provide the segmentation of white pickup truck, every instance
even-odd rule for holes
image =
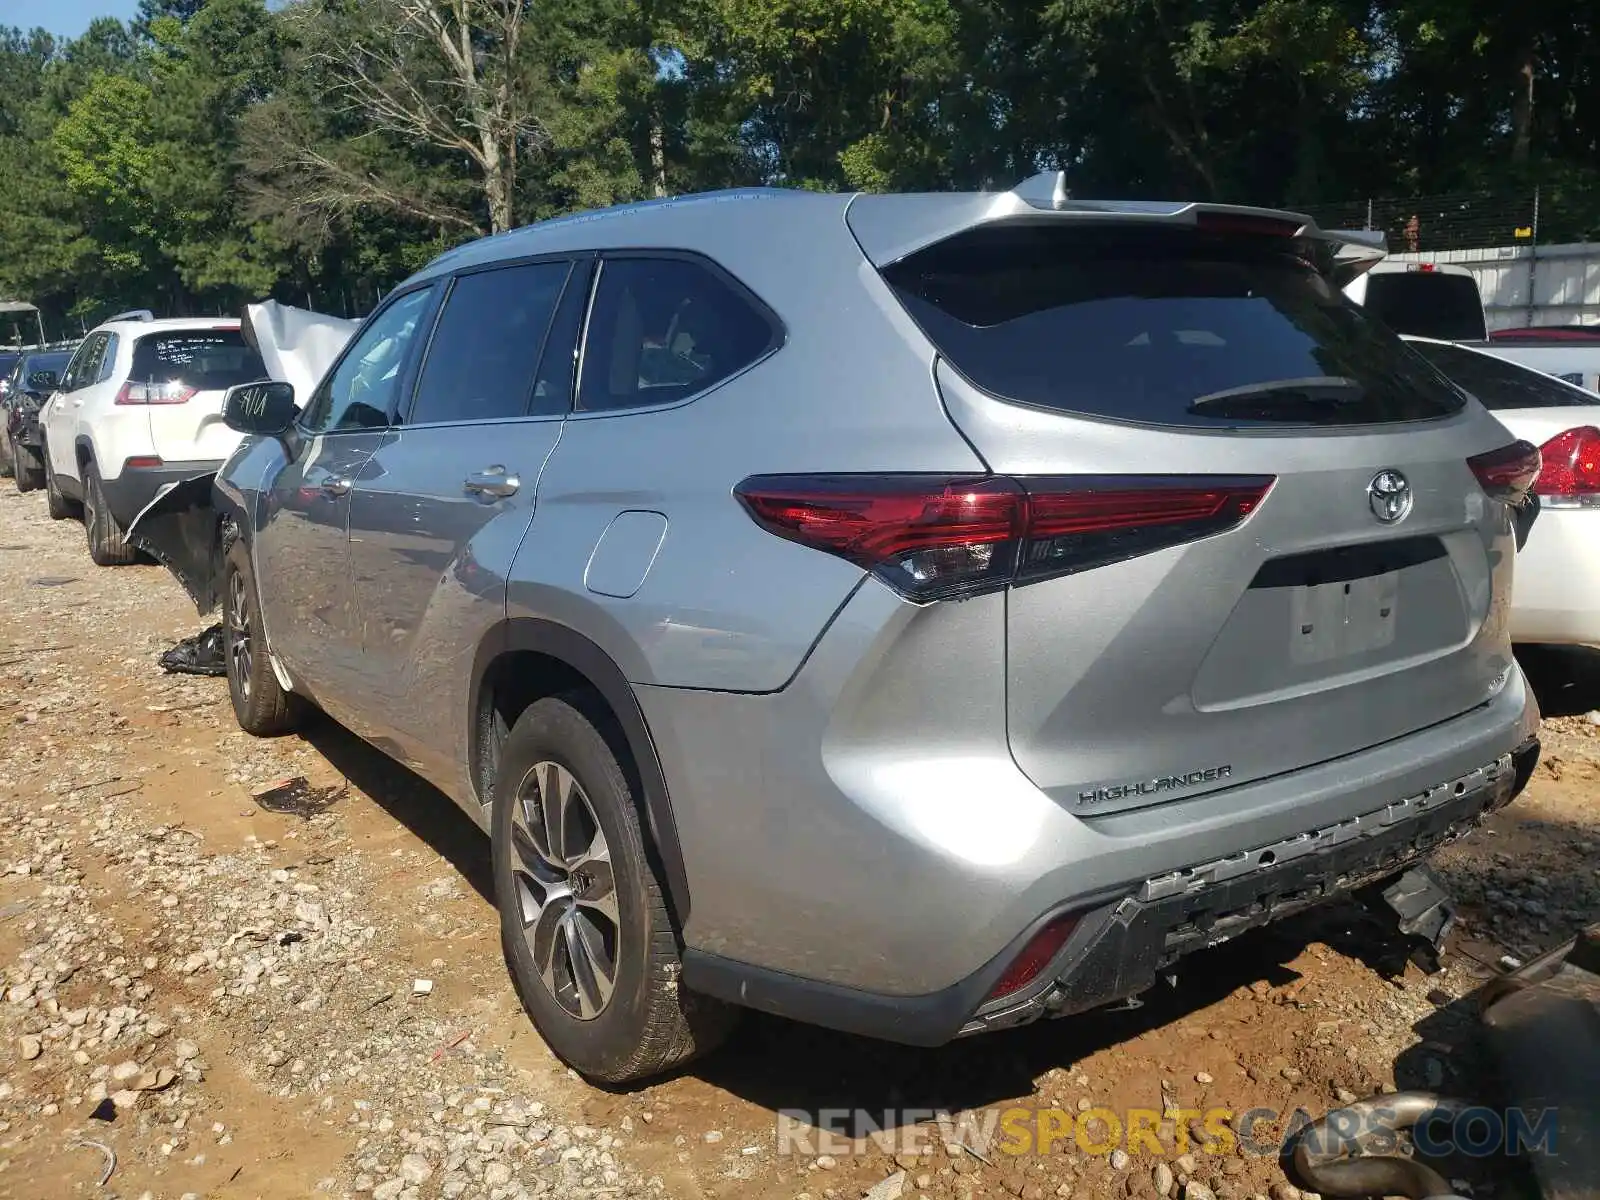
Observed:
[[[1373,311],[1396,333],[1465,344],[1600,393],[1600,327],[1529,328],[1489,332],[1475,277],[1467,269],[1452,264],[1382,261],[1345,287],[1346,296]]]

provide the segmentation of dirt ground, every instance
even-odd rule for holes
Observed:
[[[1384,929],[1350,906],[1321,913],[1193,959],[1142,1008],[1051,1023],[929,1051],[883,1045],[752,1015],[723,1052],[662,1083],[614,1094],[586,1086],[550,1055],[521,1012],[503,972],[489,890],[486,842],[444,797],[326,720],[299,737],[257,742],[236,730],[223,681],[163,675],[156,656],[203,625],[174,581],[153,565],[106,571],[90,564],[78,523],[49,521],[40,495],[21,496],[0,484],[0,835],[0,1197],[181,1198],[635,1196],[799,1199],[1157,1196],[1294,1196],[1275,1158],[1180,1149],[1174,1121],[1160,1126],[1164,1154],[1086,1155],[1068,1136],[1048,1154],[1008,1155],[993,1141],[927,1123],[862,1153],[787,1153],[775,1135],[778,1110],[943,1110],[979,1124],[1008,1109],[1082,1111],[1304,1109],[1313,1114],[1397,1084],[1492,1100],[1469,998],[1505,954],[1526,957],[1600,918],[1596,791],[1600,752],[1583,662],[1539,660],[1546,710],[1577,714],[1547,720],[1545,760],[1525,798],[1436,863],[1465,906],[1461,930],[1438,975],[1426,976]],[[1464,1195],[1513,1197],[1526,1191],[1517,1169],[1493,1160],[1452,1164]],[[303,775],[309,787],[290,805],[255,798],[269,783]]]

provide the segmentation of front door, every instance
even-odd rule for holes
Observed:
[[[269,644],[297,681],[336,718],[356,725],[363,682],[360,645],[350,643],[348,526],[351,494],[358,480],[371,469],[372,456],[387,435],[417,339],[431,305],[433,289],[425,288],[397,297],[365,326],[308,402],[298,420],[293,452],[264,487],[264,509],[254,541],[255,571]]]
[[[97,381],[110,335],[103,333],[93,333],[80,344],[63,375],[59,390],[53,395],[41,415],[41,424],[52,469],[59,475],[75,481],[77,475],[75,441],[86,389]]]
[[[499,266],[453,279],[420,368],[412,402],[353,487],[350,515],[352,598],[350,613],[371,681],[375,719],[403,758],[446,789],[460,795],[467,707],[466,691],[475,652],[488,631],[504,617],[505,576],[532,519],[539,476],[559,437],[569,405],[575,344],[587,288],[587,263],[575,266],[564,259]]]

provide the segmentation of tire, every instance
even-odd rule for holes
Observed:
[[[544,1040],[560,1058],[591,1081],[615,1085],[665,1072],[717,1047],[733,1029],[739,1009],[679,988],[679,939],[650,860],[620,730],[591,691],[537,700],[516,721],[500,750],[493,791],[492,830],[493,873],[505,957],[519,997]],[[551,849],[555,836],[546,820],[546,796],[565,796],[564,815],[554,827],[565,832],[562,849]],[[607,893],[605,860],[590,856],[598,849],[608,850],[612,888]],[[586,900],[572,900],[573,879]],[[588,962],[589,970],[574,969],[575,956]]]
[[[44,461],[45,485],[48,515],[55,520],[62,520],[75,516],[78,510],[76,505],[61,492],[51,461],[47,445],[41,442],[41,455]]]
[[[16,451],[14,442],[8,430],[0,442],[0,478],[15,477]],[[6,415],[3,409],[0,409],[0,421],[4,421]]]
[[[123,531],[109,510],[105,497],[101,477],[96,464],[92,460],[85,464],[83,471],[84,497],[84,523],[90,556],[96,565],[107,567],[129,565],[136,561],[138,554],[136,549],[126,543]]]
[[[255,737],[275,737],[292,733],[303,723],[307,702],[301,697],[282,688],[268,658],[260,615],[259,598],[247,549],[242,540],[236,540],[226,555],[223,585],[223,642],[230,698],[239,727]]]

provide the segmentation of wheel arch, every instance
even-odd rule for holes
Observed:
[[[538,618],[521,617],[504,619],[482,640],[473,665],[467,714],[468,778],[480,805],[489,800],[494,762],[489,748],[497,702],[509,696],[519,712],[534,700],[584,685],[596,692],[615,718],[631,758],[653,852],[665,884],[669,908],[681,932],[689,917],[690,899],[686,870],[663,769],[648,724],[624,672],[601,646],[567,626]],[[513,680],[507,668],[523,667]]]

